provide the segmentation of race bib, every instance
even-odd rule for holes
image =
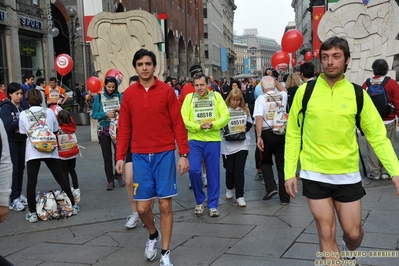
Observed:
[[[242,111],[230,110],[230,120],[228,124],[228,126],[230,134],[234,134],[244,132],[246,131],[246,123],[247,117],[244,111]]]
[[[212,93],[208,98],[199,98],[195,96],[193,96],[194,111],[194,120],[199,124],[203,124],[207,122],[211,122],[215,120],[216,117],[215,112],[215,100]]]
[[[50,102],[53,104],[57,104],[59,100],[60,96],[59,98],[59,94],[58,89],[51,89],[50,93],[49,94],[50,98]]]
[[[101,100],[104,112],[106,112],[111,111],[115,109],[119,109],[120,107],[119,97],[115,97],[111,98],[101,97]]]

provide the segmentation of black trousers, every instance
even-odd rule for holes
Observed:
[[[266,130],[262,130],[262,138],[264,143],[264,147],[263,156],[261,163],[261,168],[265,184],[266,191],[269,192],[278,189],[274,178],[273,167],[273,155],[275,161],[278,174],[279,186],[279,194],[281,202],[289,202],[290,197],[289,196],[285,189],[284,170],[284,153],[285,139],[285,135],[277,135],[273,133],[271,129]]]
[[[13,166],[12,173],[12,185],[10,198],[11,202],[15,199],[19,197],[21,195],[23,182],[23,177],[25,166],[25,158],[26,142],[24,141],[9,141],[10,155]]]
[[[78,179],[77,174],[75,170],[76,164],[76,158],[72,158],[72,159],[65,160],[61,160],[62,170],[68,182],[69,187],[70,185],[69,178],[69,174],[71,177],[74,190],[75,189],[79,188]]]
[[[102,153],[104,166],[105,173],[107,178],[107,182],[113,182],[114,178],[114,176],[118,175],[115,170],[114,172],[113,164],[113,160],[116,164],[116,147],[110,136],[107,136],[101,133],[98,137]],[[112,154],[112,146],[114,150],[114,157]]]
[[[228,190],[236,189],[235,190],[236,199],[243,197],[244,193],[245,175],[244,177],[245,165],[248,154],[248,150],[242,150],[234,154],[228,155],[222,155],[223,161],[223,166],[226,170],[225,179],[226,179],[225,183]]]
[[[36,187],[38,178],[38,174],[40,169],[41,161],[45,162],[46,165],[59,185],[60,185],[62,190],[67,194],[73,205],[75,205],[74,199],[69,185],[67,180],[63,174],[62,170],[61,161],[60,159],[50,158],[42,158],[40,159],[35,159],[27,161],[27,175],[28,179],[27,186],[27,193],[28,205],[30,213],[36,212]]]

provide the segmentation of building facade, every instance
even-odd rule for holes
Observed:
[[[273,39],[265,37],[258,36],[258,32],[255,28],[253,29],[245,29],[244,35],[240,36],[234,36],[234,48],[237,55],[237,58],[235,63],[237,72],[235,74],[247,73],[262,76],[264,72],[267,68],[272,67],[271,63],[271,59],[274,53],[281,50],[281,46]],[[247,51],[243,52],[246,47]],[[246,68],[246,64],[248,67]]]
[[[28,74],[33,74],[37,77],[43,77],[48,78],[55,73],[51,65],[54,59],[53,42],[52,37],[47,35],[48,26],[47,25],[47,16],[52,13],[47,8],[50,4],[50,0],[0,0],[0,83],[23,82],[23,75]]]

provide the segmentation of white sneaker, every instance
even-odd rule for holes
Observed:
[[[27,206],[28,204],[27,199],[22,193],[19,198],[20,201],[22,205]]]
[[[173,266],[173,265],[170,260],[170,250],[166,250],[168,251],[163,255],[161,255],[160,264],[160,266]]]
[[[157,238],[152,240],[148,239],[145,250],[144,255],[145,259],[150,260],[148,261],[153,261],[155,258],[157,254],[157,246],[158,242],[161,238],[161,235],[158,229],[158,236]]]
[[[382,174],[381,177],[382,180],[386,180],[390,179],[390,176],[387,174]]]
[[[17,199],[14,199],[12,203],[9,205],[9,209],[12,210],[19,212],[19,211],[23,211],[25,208],[25,206],[21,203],[19,198],[15,198]]]
[[[197,216],[202,215],[202,214],[204,210],[203,204],[199,204],[201,205],[196,205],[195,209],[194,210],[194,214]]]
[[[234,190],[231,190],[227,189],[226,192],[226,199],[230,199],[234,196],[233,195]]]
[[[207,187],[207,178],[206,174],[203,174],[202,177],[202,181],[203,187]]]
[[[341,251],[342,260],[349,260],[353,262],[354,263],[349,265],[359,265],[359,262],[357,257],[353,256],[353,254],[354,252],[348,250],[346,243],[343,241],[342,240]]]
[[[246,207],[246,203],[244,197],[241,197],[237,199],[237,203],[239,207]]]
[[[127,217],[127,221],[125,225],[125,227],[130,229],[136,227],[137,223],[141,220],[140,219],[138,214],[132,214]]]

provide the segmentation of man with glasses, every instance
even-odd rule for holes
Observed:
[[[46,82],[44,78],[38,78],[36,82],[36,85],[35,89],[39,90],[41,92],[42,98],[43,99],[42,102],[41,106],[44,108],[46,108],[47,107],[45,94],[44,93],[44,87],[46,86]]]

